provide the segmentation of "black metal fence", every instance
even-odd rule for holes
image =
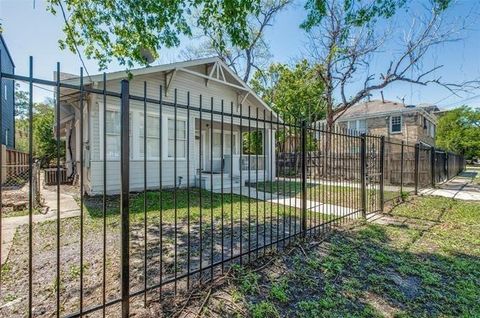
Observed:
[[[29,76],[1,73],[1,80],[12,80],[26,83],[30,94],[29,115],[29,154],[33,154],[33,95],[35,86],[45,87],[55,92],[55,131],[57,139],[56,174],[56,185],[48,189],[55,194],[49,220],[36,220],[31,188],[27,222],[16,229],[16,238],[7,254],[2,256],[0,311],[1,315],[53,316],[117,316],[120,311],[124,317],[141,307],[188,290],[212,280],[234,263],[244,264],[277,249],[283,248],[298,237],[321,235],[342,224],[384,209],[384,203],[399,197],[410,188],[414,191],[452,177],[464,168],[464,160],[460,157],[422,146],[395,142],[378,136],[362,135],[350,130],[336,128],[330,130],[318,123],[287,124],[270,110],[180,91],[137,80],[108,79],[106,75],[94,81],[83,76],[62,81],[58,64],[55,81],[35,78],[31,59]],[[65,197],[75,198],[78,208],[72,210],[72,202]],[[66,173],[72,185],[62,184]],[[64,143],[66,151],[65,159],[60,154]],[[9,226],[8,219],[1,217],[3,225]]]

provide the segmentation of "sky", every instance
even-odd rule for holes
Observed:
[[[44,0],[0,0],[0,21],[4,30],[3,36],[14,59],[17,74],[28,75],[28,65],[29,55],[34,57],[34,76],[52,80],[57,61],[61,63],[61,71],[78,75],[81,64],[78,56],[72,52],[59,50],[58,39],[63,37],[63,20],[60,14],[55,16],[46,11]],[[480,80],[480,24],[473,22],[468,25],[468,31],[463,33],[461,40],[440,46],[431,51],[421,66],[427,68],[433,66],[444,65],[441,69],[432,75],[453,82],[462,82],[468,80]],[[265,36],[273,56],[271,61],[292,64],[307,53],[308,39],[304,31],[299,28],[306,15],[302,0],[297,0],[292,5],[277,16],[273,26],[268,28]],[[387,100],[401,101],[403,98],[406,104],[433,103],[443,108],[452,108],[464,104],[480,108],[480,90],[474,91],[456,96],[444,88],[437,86],[425,87],[401,83],[393,85],[383,91]],[[458,0],[456,5],[450,9],[449,18],[460,20],[471,12],[472,8],[477,9],[476,0]],[[395,43],[391,42],[379,56],[372,60],[368,72],[377,75],[385,69],[385,63],[395,49]],[[153,65],[176,61],[179,59],[180,48],[162,50],[160,59],[154,62]],[[48,90],[36,88],[34,94],[34,100],[39,101],[52,95]],[[95,60],[85,60],[86,67],[90,75],[98,73],[98,66]],[[116,63],[111,63],[107,71],[118,71],[124,68]],[[182,46],[194,44],[194,40],[184,39]],[[401,26],[404,17],[400,14],[395,23]],[[352,91],[361,85],[359,81],[351,84]],[[375,92],[372,98],[379,98],[379,92]],[[397,32],[403,32],[402,28],[397,28]]]

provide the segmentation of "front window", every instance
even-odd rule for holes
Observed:
[[[108,111],[107,109],[106,113],[106,135],[107,151],[106,156],[108,160],[116,160],[120,159],[120,112],[116,111]]]
[[[158,159],[160,154],[160,128],[159,117],[155,116],[147,115],[146,122],[146,130],[144,126],[145,122],[144,115],[140,113],[139,138],[139,148],[140,156],[143,158],[145,154],[144,147],[144,135],[146,131],[146,135],[147,159]]]
[[[106,140],[103,142],[106,142],[106,160],[120,160],[121,143],[120,128],[121,117],[119,111],[110,110],[106,110],[105,114],[106,118],[106,123],[105,132]],[[133,160],[132,141],[132,113],[130,113],[129,137],[130,153],[129,157]]]
[[[400,133],[402,130],[402,120],[401,116],[394,116],[390,117],[390,132],[393,133]]]
[[[175,134],[175,119],[171,118],[168,118],[168,158],[186,159],[187,129],[186,120],[182,119],[176,119],[176,137]],[[174,148],[176,144],[176,149]]]

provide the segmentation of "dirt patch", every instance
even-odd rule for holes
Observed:
[[[220,231],[221,225],[215,220],[213,224],[214,231],[212,236],[212,222],[204,223],[201,230],[199,224],[191,225],[189,233],[185,219],[176,224],[164,223],[161,230],[158,219],[149,219],[147,226],[147,244],[145,245],[145,226],[142,222],[131,223],[130,240],[130,277],[131,293],[140,290],[146,286],[157,286],[163,281],[170,281],[188,271],[198,271],[190,277],[190,286],[211,280],[212,275],[222,271],[221,261],[248,249],[255,250],[258,243],[269,245],[272,240],[278,240],[282,237],[271,237],[269,233],[289,233],[282,223],[268,221],[268,228],[255,224],[242,223],[242,233],[237,222],[232,228],[226,226]],[[118,218],[107,219],[105,238],[106,253],[104,262],[103,225],[102,219],[97,220],[85,219],[83,225],[83,242],[80,241],[81,222],[79,218],[61,220],[60,243],[60,314],[64,315],[79,312],[81,300],[84,308],[90,308],[101,304],[104,290],[107,302],[120,298],[120,230]],[[51,316],[57,310],[57,230],[56,221],[34,225],[32,238],[33,250],[33,311],[35,316],[44,317]],[[18,230],[2,275],[2,294],[0,298],[0,314],[5,316],[14,315],[24,315],[28,306],[28,247],[29,241],[28,226],[22,226]],[[186,292],[187,278],[165,285],[161,289],[163,299],[172,299],[176,290],[179,294]],[[246,263],[264,254],[264,250],[260,249],[233,261]],[[153,302],[159,298],[161,288],[156,288],[147,294],[147,301]],[[132,299],[132,308],[143,308],[143,297],[138,301]],[[214,269],[207,268],[211,263],[218,264]],[[81,261],[81,243],[83,247],[83,265]],[[103,284],[103,275],[105,263],[105,288]],[[227,269],[231,262],[226,262],[223,269]],[[160,242],[160,231],[164,240]],[[84,298],[80,299],[80,288]]]

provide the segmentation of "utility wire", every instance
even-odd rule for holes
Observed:
[[[478,94],[473,96],[472,96],[459,101],[454,102],[443,106],[444,107],[449,107],[454,105],[457,104],[457,105],[460,104],[464,103],[468,101],[474,100],[478,98],[480,98],[480,94]]]
[[[63,19],[64,21],[70,36],[72,38],[73,44],[77,53],[78,56],[89,79],[91,80],[91,78],[85,63],[82,55],[75,40],[73,33],[67,18],[65,10],[62,3],[62,0],[58,1],[58,2],[62,12]]]

